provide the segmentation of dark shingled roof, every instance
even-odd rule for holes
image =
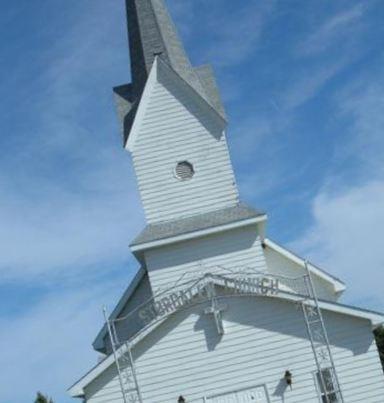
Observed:
[[[178,34],[175,26],[169,14],[165,5],[164,0],[126,0],[129,42],[130,48],[133,90],[137,95],[141,92],[145,84],[154,61],[156,55],[161,55],[162,59],[168,64],[186,81],[199,93],[203,93],[204,91],[200,82],[192,67]]]
[[[259,217],[265,215],[265,213],[241,204],[231,207],[207,213],[201,214],[178,220],[148,225],[141,233],[131,244],[131,246],[136,246],[142,244],[191,233],[198,231],[216,227]]]
[[[158,56],[166,63],[203,98],[225,119],[225,112],[221,100],[212,69],[206,66],[196,68],[192,67],[176,29],[163,0],[126,0],[131,69],[132,83],[114,88],[119,115],[123,127],[124,141],[128,138],[146,82],[156,56]]]

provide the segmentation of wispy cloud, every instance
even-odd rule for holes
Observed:
[[[348,62],[347,58],[339,60],[324,63],[324,65],[308,66],[304,69],[300,69],[300,73],[296,72],[296,76],[282,93],[280,99],[280,103],[284,109],[291,110],[297,108],[318,95],[322,88],[337,74],[345,67]]]
[[[205,0],[192,1],[188,0],[182,2],[174,1],[169,2],[178,18],[184,35],[187,39],[194,38],[194,50],[198,50],[200,59],[206,62],[213,62],[220,67],[226,67],[238,65],[256,53],[264,28],[272,16],[277,2],[273,0],[265,2],[250,0],[244,3],[238,3],[226,2],[224,6],[222,0],[210,0],[209,4]],[[191,22],[198,19],[200,25],[197,27]],[[228,20],[228,11],[232,15]]]
[[[93,266],[103,274],[104,269],[100,270],[100,266],[117,264],[125,261],[129,258],[128,241],[129,235],[138,230],[141,216],[137,214],[137,206],[126,190],[117,184],[115,178],[110,178],[111,191],[107,192],[103,186],[86,194],[85,187],[77,193],[64,190],[60,186],[34,180],[33,186],[38,187],[39,195],[32,195],[30,200],[24,198],[8,186],[0,186],[0,220],[2,224],[0,228],[0,242],[4,251],[0,257],[0,275],[3,281],[42,281],[42,275],[46,281],[58,276],[70,277],[76,275],[90,275],[89,269],[84,271],[83,266]],[[89,177],[90,181],[102,181],[109,180],[105,172],[99,172],[98,176]],[[24,195],[30,194],[32,190],[23,188]],[[82,180],[86,179],[87,175],[83,175]],[[27,186],[25,182],[21,186]]]
[[[343,119],[347,122],[346,131],[349,136],[350,140],[339,146],[338,153],[338,158],[350,158],[353,156],[360,162],[360,166],[364,178],[380,177],[384,175],[384,163],[383,159],[384,145],[383,126],[384,128],[384,100],[383,96],[384,88],[384,75],[381,69],[381,62],[377,68],[372,67],[368,74],[364,74],[354,80],[354,82],[348,85],[337,95],[336,100],[338,107],[339,117]]]
[[[0,342],[3,347],[0,357],[0,365],[7,370],[2,372],[2,379],[0,393],[0,402],[24,402],[33,401],[38,390],[51,395],[56,401],[61,403],[74,401],[66,394],[66,389],[97,362],[97,354],[90,349],[91,342],[103,324],[101,304],[116,299],[116,290],[121,291],[121,278],[98,285],[90,284],[85,287],[50,293],[36,305],[31,308],[26,307],[23,314],[15,317],[0,320]],[[19,386],[22,378],[22,387]]]
[[[122,150],[113,108],[111,87],[115,84],[113,75],[118,71],[114,67],[117,58],[122,69],[127,63],[127,52],[117,52],[118,44],[105,42],[105,36],[114,38],[117,33],[113,22],[118,11],[123,11],[122,7],[107,7],[110,18],[95,5],[91,11],[84,6],[74,18],[79,21],[68,29],[63,37],[48,48],[49,61],[30,84],[31,88],[38,88],[37,92],[27,91],[27,97],[21,99],[21,107],[27,104],[34,117],[29,132],[21,133],[22,147],[15,147],[14,153],[3,161],[0,179],[0,241],[7,252],[0,255],[0,275],[3,281],[19,280],[30,281],[41,281],[42,274],[47,281],[51,276],[81,274],[89,275],[89,271],[82,270],[83,266],[99,268],[102,264],[117,264],[125,261],[129,258],[128,242],[138,230],[143,219],[128,154]],[[107,83],[101,73],[110,78]]]
[[[382,230],[384,223],[384,180],[368,182],[362,185],[349,188],[335,194],[326,190],[320,192],[314,200],[312,206],[313,224],[299,239],[292,243],[292,247],[309,257],[346,281],[348,287],[347,300],[369,306],[379,309],[384,302],[382,287],[384,276],[383,268],[384,262],[384,252],[382,246]]]
[[[366,304],[379,308],[384,302],[382,290],[384,257],[382,245],[382,229],[384,225],[384,145],[384,139],[382,135],[384,108],[382,95],[384,88],[384,77],[381,71],[365,74],[338,94],[335,105],[342,118],[349,122],[344,139],[337,147],[334,156],[330,156],[329,163],[334,168],[325,180],[325,184],[313,200],[311,208],[313,222],[300,238],[293,242],[293,246],[347,281],[350,291],[347,297],[349,301]],[[353,178],[348,178],[348,172]]]
[[[282,104],[288,109],[295,109],[318,95],[327,83],[364,55],[364,47],[358,45],[362,40],[362,32],[365,25],[364,17],[368,9],[368,4],[356,3],[353,6],[328,16],[320,25],[310,29],[310,33],[305,39],[299,40],[297,45],[293,47],[293,53],[297,59],[298,69],[293,73],[292,80],[283,93],[281,100]]]
[[[289,125],[289,122],[277,113],[266,116],[261,113],[256,113],[239,121],[238,125],[230,130],[229,144],[232,155],[242,157],[234,159],[236,173],[245,172],[247,174],[238,175],[238,184],[241,196],[245,200],[259,204],[261,199],[265,199],[267,195],[273,193],[276,188],[278,188],[285,179],[281,170],[282,166],[279,160],[279,156],[285,144],[280,140],[282,135]]]
[[[58,2],[51,5],[63,25],[60,36],[55,21],[40,25],[39,39],[52,31],[52,39],[35,54],[35,58],[9,72],[10,83],[20,83],[21,74],[26,87],[15,86],[9,96],[17,101],[17,116],[23,124],[20,128],[14,116],[12,126],[18,129],[1,139],[7,150],[0,162],[0,277],[0,283],[4,289],[12,282],[8,296],[1,295],[3,308],[0,318],[0,341],[3,347],[0,358],[0,365],[8,370],[2,376],[0,402],[32,402],[38,389],[60,402],[72,402],[66,392],[67,387],[95,363],[97,357],[90,344],[102,325],[101,304],[115,302],[136,269],[135,264],[126,264],[130,258],[128,244],[143,222],[137,191],[128,154],[122,150],[113,104],[111,87],[129,80],[123,2],[113,2],[106,7],[105,1],[71,2],[64,19],[57,13]],[[21,293],[25,306],[21,309],[13,309],[13,305],[18,305]],[[23,40],[28,43],[29,36],[27,32]]]
[[[303,55],[312,55],[326,50],[330,47],[335,47],[341,42],[347,41],[354,37],[357,29],[357,25],[363,16],[367,8],[367,4],[359,3],[353,5],[349,8],[327,18],[320,26],[316,27],[310,35],[303,41],[299,44],[296,50]]]
[[[275,7],[275,1],[263,2],[251,1],[246,4],[246,6],[236,7],[231,14],[231,19],[228,21],[228,15],[223,13],[216,15],[216,19],[211,19],[208,28],[212,35],[214,44],[207,50],[206,56],[208,60],[214,60],[216,64],[223,66],[237,65],[256,53],[262,36],[263,31]]]

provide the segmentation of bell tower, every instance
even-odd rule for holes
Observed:
[[[193,67],[184,49],[172,20],[166,8],[163,0],[126,0],[131,61],[132,83],[115,88],[124,144],[127,150],[132,153],[139,189],[148,224],[172,221],[234,206],[239,203],[238,194],[225,137],[226,119],[224,110],[212,71],[209,66]]]

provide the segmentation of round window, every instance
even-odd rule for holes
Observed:
[[[186,181],[184,180],[189,180],[193,177],[195,172],[194,171],[193,165],[187,161],[181,161],[176,165],[175,172],[176,177],[181,180]]]

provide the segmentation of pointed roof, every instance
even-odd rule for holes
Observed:
[[[181,41],[174,23],[163,0],[126,0],[128,31],[132,84],[116,87],[114,91],[117,97],[118,112],[123,125],[124,137],[126,141],[134,121],[140,100],[154,62],[157,56],[173,70],[225,119],[225,112],[218,91],[212,70],[207,66],[194,68],[191,63]]]
[[[132,81],[136,91],[140,92],[145,84],[156,56],[160,56],[166,62],[186,81],[199,93],[203,93],[204,91],[187,55],[178,34],[175,26],[170,16],[163,0],[126,0],[127,11],[128,31],[131,60]]]

